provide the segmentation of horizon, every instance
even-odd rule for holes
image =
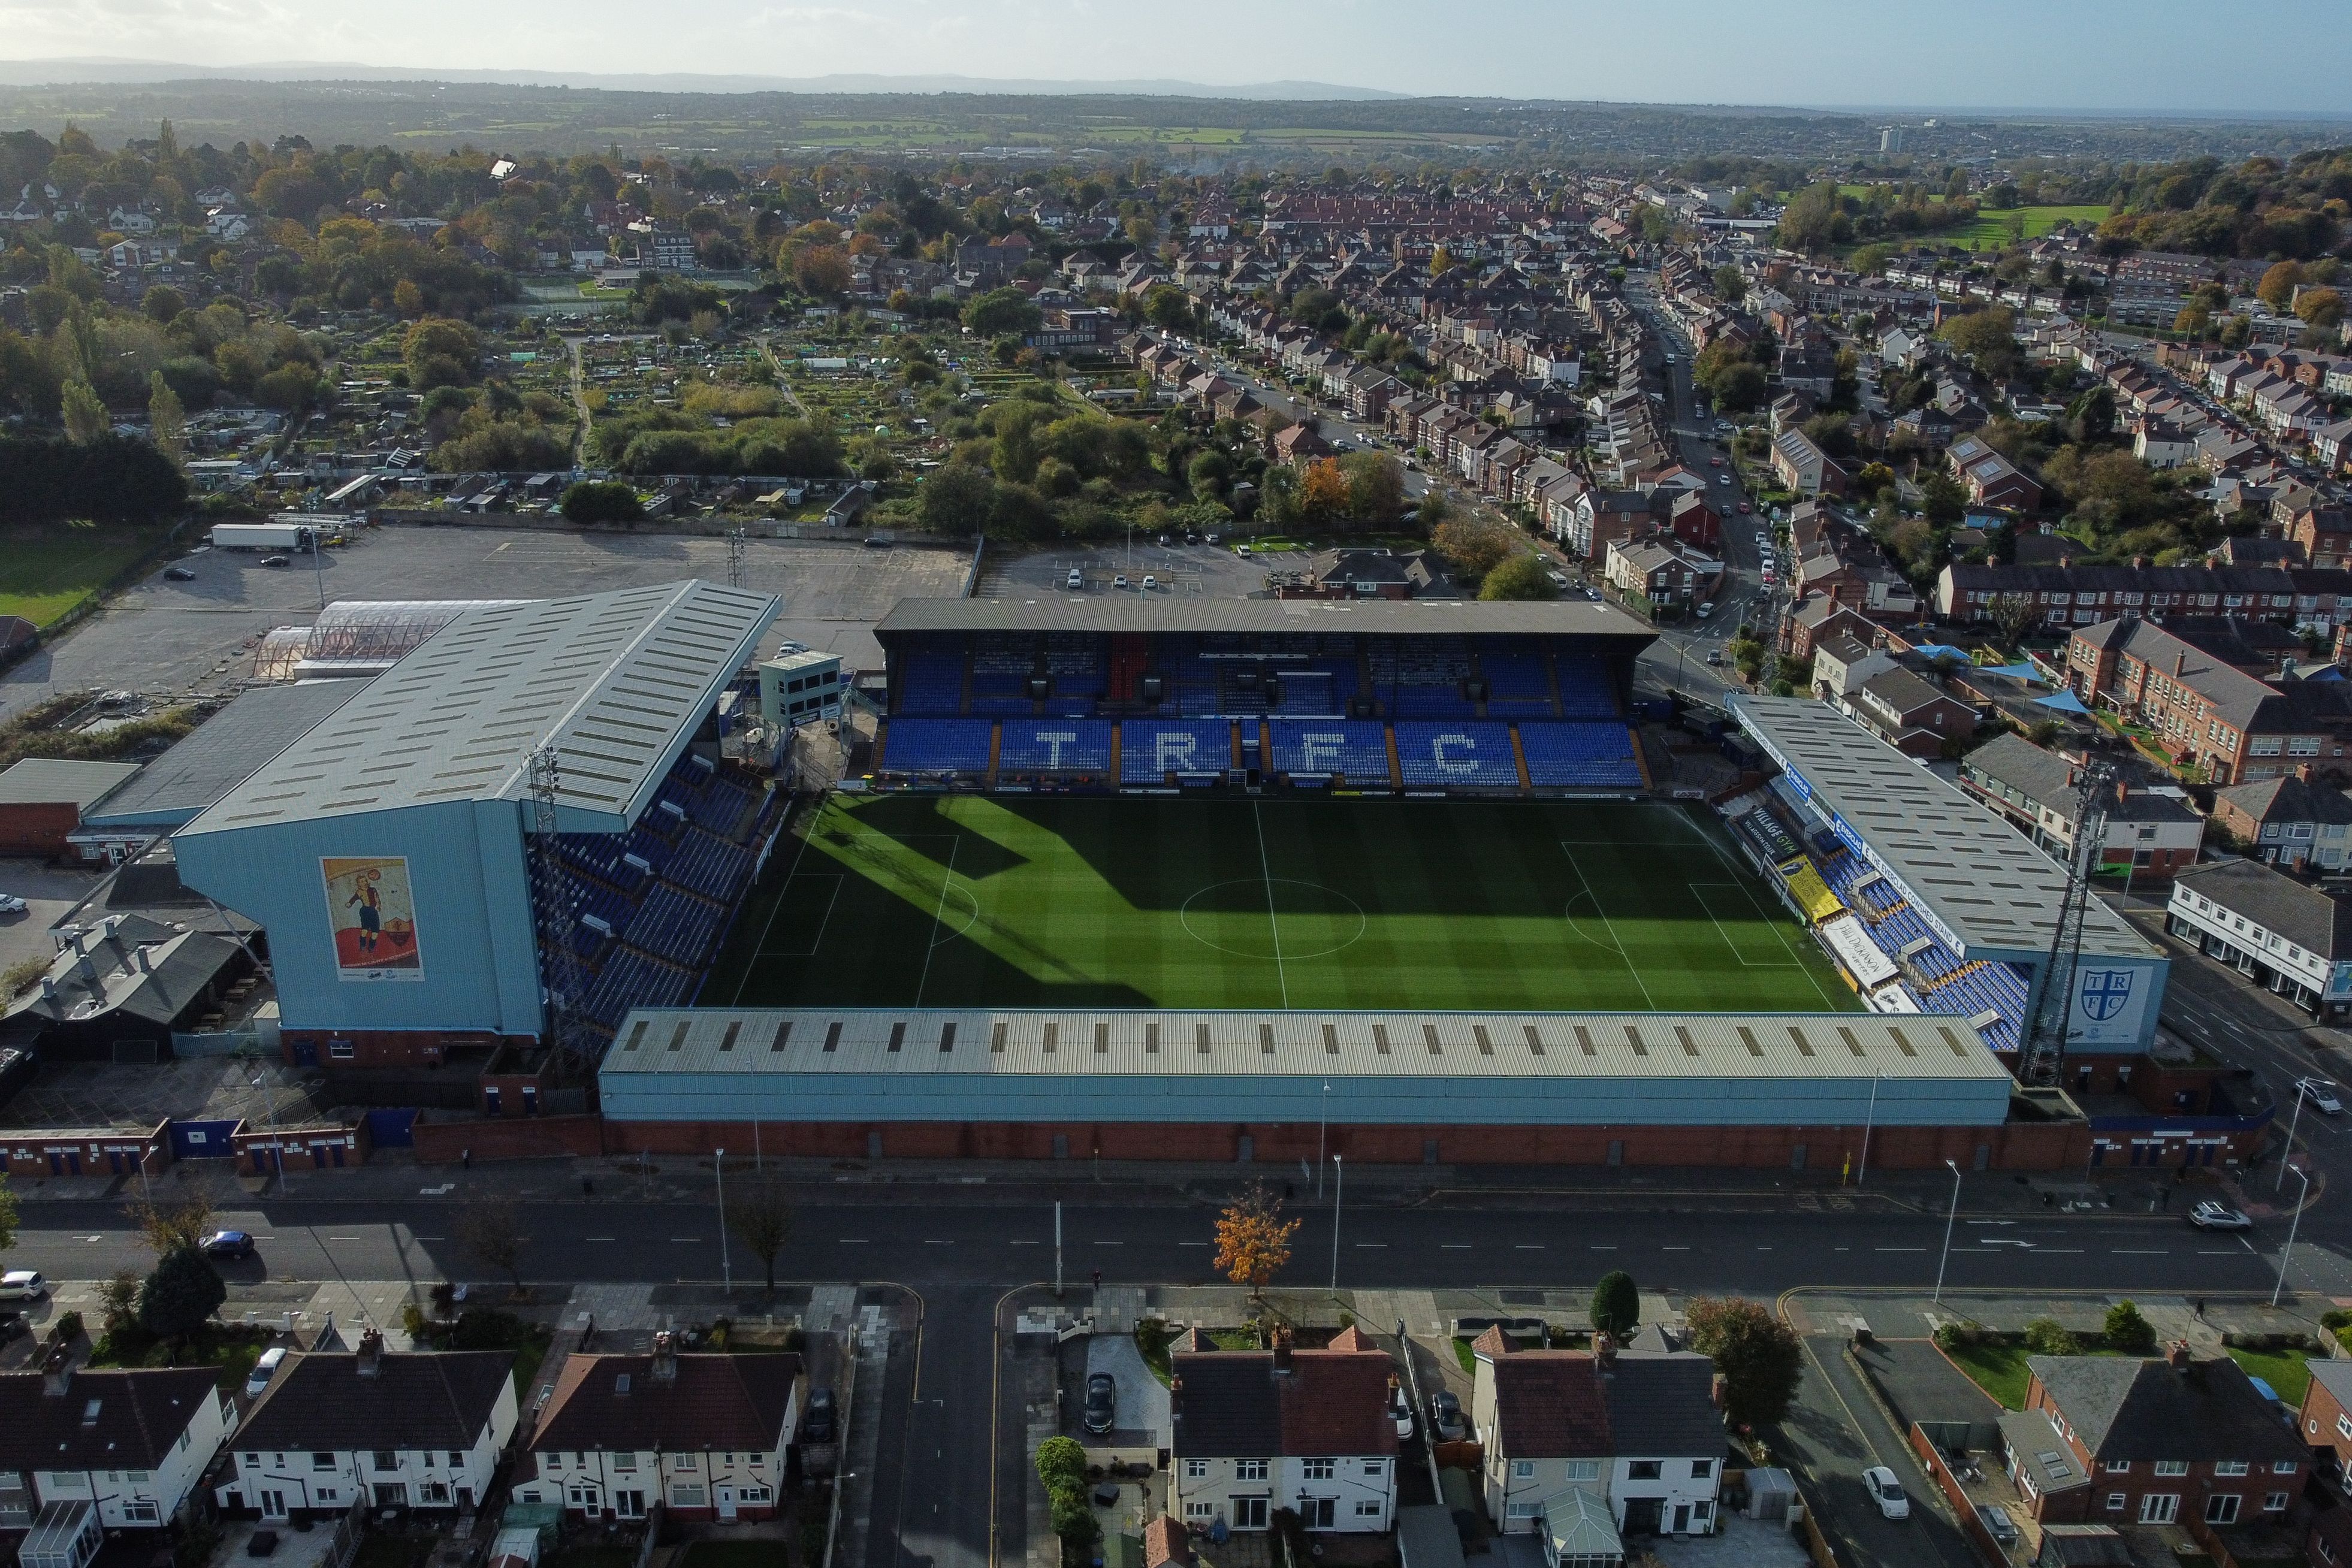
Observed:
[[[1843,0],[1784,0],[1767,24],[1725,0],[1664,0],[1633,16],[1578,0],[1506,0],[1482,13],[1488,27],[1430,29],[1425,12],[1401,0],[1337,0],[1313,12],[1203,0],[1179,12],[1101,0],[914,0],[885,14],[846,0],[815,5],[712,0],[647,37],[639,14],[611,0],[586,0],[558,16],[527,7],[491,17],[431,0],[391,16],[356,13],[316,0],[278,0],[236,17],[148,0],[105,0],[94,8],[54,0],[0,0],[11,47],[0,56],[0,78],[25,85],[143,84],[170,79],[508,81],[572,78],[595,89],[668,78],[663,91],[805,91],[834,78],[952,81],[977,96],[1103,91],[1179,97],[1316,98],[1386,97],[1857,114],[2194,118],[2267,121],[2352,117],[2337,89],[2352,61],[2337,8],[2309,0],[2194,5],[2191,0],[2098,1],[2057,9],[2020,0],[1971,0],[1961,15],[1907,17]],[[2215,50],[2212,41],[2253,28],[2297,37],[2299,68],[2287,78],[2247,50]],[[310,39],[318,58],[269,60],[288,37]],[[1737,47],[1689,52],[1694,38],[1736,38]],[[52,64],[101,74],[39,76]],[[1256,58],[1264,69],[1235,70],[1236,58]]]

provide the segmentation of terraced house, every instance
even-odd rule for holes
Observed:
[[[2331,673],[2332,666],[2290,664],[2272,632],[2225,619],[2177,620],[2161,626],[2131,616],[2095,624],[2074,635],[2067,649],[2070,683],[2083,702],[2147,727],[2175,761],[2200,771],[2210,782],[2226,785],[2281,777],[2303,768],[2341,767],[2352,738],[2352,682],[2309,677]]]

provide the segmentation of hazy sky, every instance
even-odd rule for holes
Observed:
[[[2273,113],[2352,111],[2352,40],[2347,0],[405,0],[397,5],[336,0],[0,0],[0,59],[101,56],[209,65],[309,60],[439,68],[756,73],[797,77],[851,72],[1045,78],[1173,78],[1216,84],[1303,78],[1418,93],[1679,102],[2022,107]]]

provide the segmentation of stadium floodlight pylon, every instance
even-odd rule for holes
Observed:
[[[2108,789],[2113,772],[2105,761],[2088,760],[2078,779],[2074,840],[2067,861],[2068,879],[2043,977],[2041,994],[2021,1067],[2021,1081],[2034,1086],[2054,1086],[2062,1073],[2072,1012],[2074,985],[2091,896],[2091,879],[2105,844],[2108,817]]]
[[[533,912],[539,936],[551,1088],[559,1087],[574,1066],[583,1077],[594,1068],[576,1009],[586,991],[579,958],[569,877],[562,869],[558,833],[557,800],[561,786],[560,760],[553,746],[541,746],[530,754],[528,776],[532,814],[529,842]]]

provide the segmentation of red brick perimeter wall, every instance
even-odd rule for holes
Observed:
[[[436,1121],[420,1115],[413,1129],[415,1160],[425,1164],[457,1164],[468,1155],[478,1160],[595,1155],[604,1152],[602,1118],[593,1114],[518,1119]]]

